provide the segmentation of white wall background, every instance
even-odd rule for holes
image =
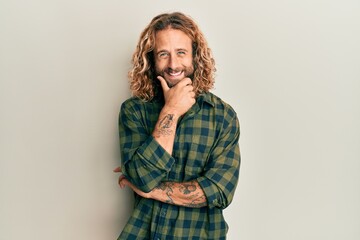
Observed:
[[[117,186],[117,175],[111,172],[119,163],[117,117],[120,103],[130,96],[126,75],[130,65],[130,59],[140,33],[154,15],[166,11],[180,10],[192,16],[202,28],[215,55],[218,70],[215,93],[231,104],[238,113],[241,124],[241,139],[242,161],[240,181],[233,204],[225,212],[230,227],[229,240],[270,240],[317,240],[360,239],[360,25],[360,2],[356,0],[316,0],[188,1],[42,0],[2,0],[0,7],[0,240],[65,240],[93,240],[116,239],[132,209],[132,198],[129,190],[121,191]]]

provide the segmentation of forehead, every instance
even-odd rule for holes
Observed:
[[[192,45],[192,41],[190,37],[187,34],[180,30],[170,28],[166,28],[168,29],[161,30],[155,33],[155,47],[156,51],[166,50],[179,49],[177,48],[187,49],[191,49]]]

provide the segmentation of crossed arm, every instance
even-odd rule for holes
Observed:
[[[142,191],[138,188],[122,175],[119,178],[119,186],[122,188],[129,187],[135,192],[139,195],[145,198],[148,198],[163,202],[170,204],[188,207],[199,208],[207,205],[207,201],[205,195],[198,182],[195,180],[188,182],[179,182],[181,183],[173,182],[162,182],[156,187],[151,191],[147,193]],[[121,172],[121,168],[119,167],[114,170],[114,172]]]
[[[207,200],[203,191],[198,182],[195,180],[187,182],[162,182],[156,187],[147,193],[142,191],[138,188],[122,175],[119,178],[119,184],[121,188],[129,187],[135,192],[139,195],[145,198],[149,198],[170,204],[189,207],[197,208],[202,207],[207,205]],[[166,151],[172,152],[175,131],[177,118],[174,114],[169,114],[165,113],[160,115],[159,120],[156,126],[154,131],[153,136]],[[114,172],[121,172],[121,168],[119,167],[114,170]]]
[[[148,193],[142,191],[122,175],[119,178],[119,184],[121,188],[129,187],[139,195],[145,198],[149,198],[163,202],[176,205],[196,208],[197,207],[202,207],[207,205],[207,201],[204,192],[197,181],[195,180],[188,182],[162,182]],[[175,134],[177,115],[168,113],[164,110],[160,115],[153,133],[153,136],[166,151],[171,153],[172,151]],[[114,172],[121,172],[121,168],[119,167],[114,170]]]
[[[172,88],[168,87],[164,79],[160,77],[159,79],[162,85],[163,90],[166,103],[160,114],[152,135],[155,140],[171,155],[173,150],[176,128],[179,117],[187,112],[190,107],[195,103],[195,95],[189,78],[184,79]],[[204,192],[197,181],[195,180],[188,182],[162,182],[157,186],[147,193],[141,190],[122,175],[119,178],[119,184],[121,188],[129,187],[139,195],[145,198],[149,198],[163,202],[176,205],[190,207],[202,207],[207,205],[207,200]],[[121,172],[121,167],[114,169],[114,172]]]

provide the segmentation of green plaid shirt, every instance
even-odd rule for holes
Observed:
[[[228,226],[224,219],[222,210],[230,204],[233,198],[239,175],[240,163],[240,154],[238,141],[240,133],[237,115],[231,107],[212,93],[207,93],[199,96],[196,102],[192,107],[178,123],[176,132],[176,136],[172,155],[166,152],[151,136],[164,102],[156,100],[145,102],[137,98],[130,98],[122,104],[119,116],[119,126],[122,167],[123,174],[134,184],[144,192],[149,192],[163,181],[185,182],[196,179],[206,195],[208,206],[200,208],[194,208],[172,205],[151,199],[145,199],[135,194],[135,206],[131,216],[118,239],[132,240],[147,239],[176,239],[189,240],[226,239]]]

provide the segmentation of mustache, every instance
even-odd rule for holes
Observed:
[[[160,72],[165,73],[165,72],[168,73],[178,72],[185,71],[186,73],[186,69],[182,68],[178,68],[174,69],[170,68],[167,68],[163,70]]]
[[[157,69],[159,70],[155,71],[156,75],[159,75],[164,77],[165,73],[169,74],[172,73],[177,72],[181,72],[181,71],[185,73],[185,77],[189,77],[194,75],[194,70],[196,70],[192,67],[188,67],[176,68],[175,69],[168,67],[167,67],[163,69]]]

